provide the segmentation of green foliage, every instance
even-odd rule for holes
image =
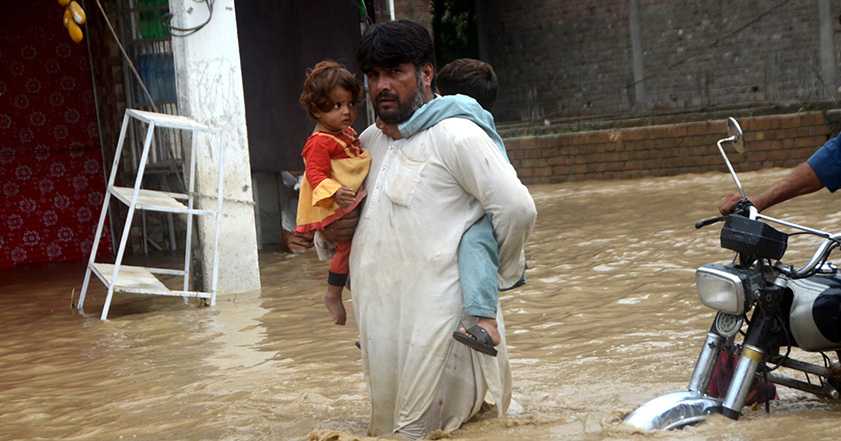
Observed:
[[[432,17],[433,35],[436,51],[436,63],[439,68],[453,60],[461,58],[479,58],[478,32],[475,5],[475,0],[431,0],[430,5]]]

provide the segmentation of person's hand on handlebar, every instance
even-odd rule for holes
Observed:
[[[733,213],[734,207],[743,199],[739,193],[729,193],[723,200],[720,204],[718,208],[720,213],[724,216],[728,215]]]

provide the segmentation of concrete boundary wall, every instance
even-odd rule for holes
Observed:
[[[676,174],[726,170],[715,142],[727,136],[726,120],[712,121],[525,137],[506,138],[505,144],[512,163],[524,185],[595,179],[629,179],[650,176],[671,176]],[[764,116],[738,119],[746,138],[746,152],[742,155],[727,153],[736,171],[747,171],[775,167],[793,167],[806,159],[829,139],[831,132],[823,112],[807,112],[795,114]]]
[[[488,51],[485,60],[493,66],[499,79],[499,95],[493,113],[497,122],[538,121],[589,115],[646,114],[713,109],[736,105],[833,102],[838,99],[841,74],[841,27],[838,22],[841,4],[838,0],[744,1],[695,0],[691,1],[637,0],[538,0],[523,2],[504,0],[481,0]]]

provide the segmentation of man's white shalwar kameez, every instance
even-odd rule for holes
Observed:
[[[355,234],[350,258],[353,302],[359,328],[364,373],[372,406],[369,435],[382,437],[397,432],[408,438],[420,438],[439,428],[451,432],[480,411],[485,401],[498,416],[508,408],[511,395],[511,377],[501,310],[496,314],[502,339],[497,357],[486,356],[454,340],[451,334],[461,326],[474,326],[475,318],[464,316],[458,273],[457,248],[463,233],[486,212],[493,215],[494,232],[500,244],[500,265],[499,286],[508,288],[518,281],[524,270],[523,245],[534,224],[537,213],[531,196],[490,138],[474,122],[452,117],[407,139],[392,140],[372,125],[359,137],[373,159],[365,185],[368,193]]]

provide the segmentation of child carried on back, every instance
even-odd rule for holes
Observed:
[[[447,64],[439,71],[437,79],[439,92],[443,95],[432,100],[416,111],[409,120],[397,125],[386,125],[378,121],[378,125],[386,135],[396,139],[412,136],[419,131],[426,129],[447,118],[456,117],[468,119],[479,125],[498,146],[502,155],[508,159],[501,137],[497,134],[490,110],[495,102],[498,86],[496,77],[490,65],[479,60],[460,59]],[[494,347],[501,342],[496,318],[498,299],[498,275],[499,265],[498,244],[494,235],[491,215],[487,214],[472,225],[463,235],[458,250],[458,264],[465,314],[477,318],[477,324],[469,328],[462,327],[452,334],[456,340],[488,355],[496,356],[497,351]],[[506,290],[521,286],[525,282],[524,274],[514,286],[500,288]]]

